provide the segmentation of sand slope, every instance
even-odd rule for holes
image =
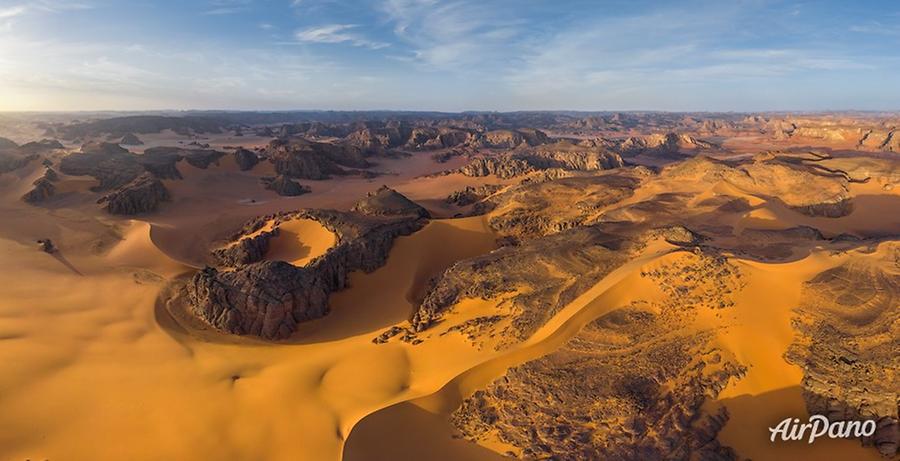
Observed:
[[[270,240],[269,247],[264,259],[284,261],[297,266],[304,266],[310,261],[322,255],[336,243],[336,235],[317,222],[310,219],[294,219],[279,225],[279,235]]]

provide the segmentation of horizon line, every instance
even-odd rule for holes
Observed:
[[[454,111],[446,110],[416,109],[209,109],[194,108],[190,109],[85,109],[69,110],[65,109],[57,110],[0,110],[0,114],[49,114],[122,113],[229,113],[373,113],[377,112],[394,113],[451,114],[504,114],[527,113],[568,113],[589,114],[612,113],[649,113],[672,114],[789,114],[793,113],[806,114],[863,113],[888,113],[900,115],[900,108],[896,109],[783,109],[761,110],[676,110],[654,109],[536,109],[502,110],[475,109]]]

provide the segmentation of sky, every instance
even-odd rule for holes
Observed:
[[[0,0],[0,111],[219,109],[262,110],[591,110],[736,111],[815,110],[900,110],[900,1],[813,1],[479,0]]]

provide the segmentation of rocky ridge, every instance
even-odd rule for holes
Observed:
[[[409,235],[424,226],[427,220],[417,213],[397,214],[392,202],[384,205],[389,208],[380,209],[372,205],[360,207],[354,212],[342,212],[326,210],[306,210],[275,216],[273,228],[250,239],[240,240],[235,249],[217,255],[217,259],[236,265],[236,269],[223,271],[208,267],[194,276],[185,286],[192,314],[217,330],[227,333],[242,335],[252,335],[272,340],[286,339],[295,331],[298,323],[326,315],[328,311],[328,298],[331,293],[347,286],[349,273],[358,270],[369,272],[383,265],[395,238],[402,235]],[[322,256],[301,267],[280,261],[257,261],[264,255],[268,241],[277,231],[277,223],[299,218],[315,220],[337,235],[337,243]],[[249,227],[259,231],[261,220],[256,220]]]
[[[900,317],[900,246],[895,242],[881,243],[885,255],[854,256],[847,263],[820,273],[804,285],[795,321],[798,334],[786,357],[804,370],[803,387],[806,404],[810,414],[822,414],[834,421],[876,419],[877,425],[874,435],[863,440],[864,444],[872,445],[885,457],[896,456],[900,445],[899,402],[897,390],[900,340],[895,330]]]

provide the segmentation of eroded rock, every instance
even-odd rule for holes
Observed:
[[[264,252],[272,233],[261,233],[245,245],[238,242],[239,249],[227,252],[228,262],[238,266],[233,270],[221,271],[214,268],[208,268],[194,276],[185,286],[193,314],[217,330],[238,335],[252,335],[274,340],[285,339],[295,331],[298,323],[323,316],[328,312],[328,295],[347,286],[349,273],[358,270],[369,272],[383,265],[396,237],[413,233],[427,222],[418,213],[381,215],[368,215],[357,212],[343,212],[324,210],[307,210],[272,216],[275,230],[279,222],[299,218],[316,220],[338,236],[338,243],[323,255],[304,266],[298,267],[284,262],[264,261],[241,265],[242,261],[257,259],[255,254]]]
[[[100,199],[98,203],[105,204],[105,210],[111,214],[124,215],[131,215],[154,211],[158,208],[161,203],[170,200],[169,193],[161,181],[149,173],[143,173],[132,181],[118,188],[114,191]]]

